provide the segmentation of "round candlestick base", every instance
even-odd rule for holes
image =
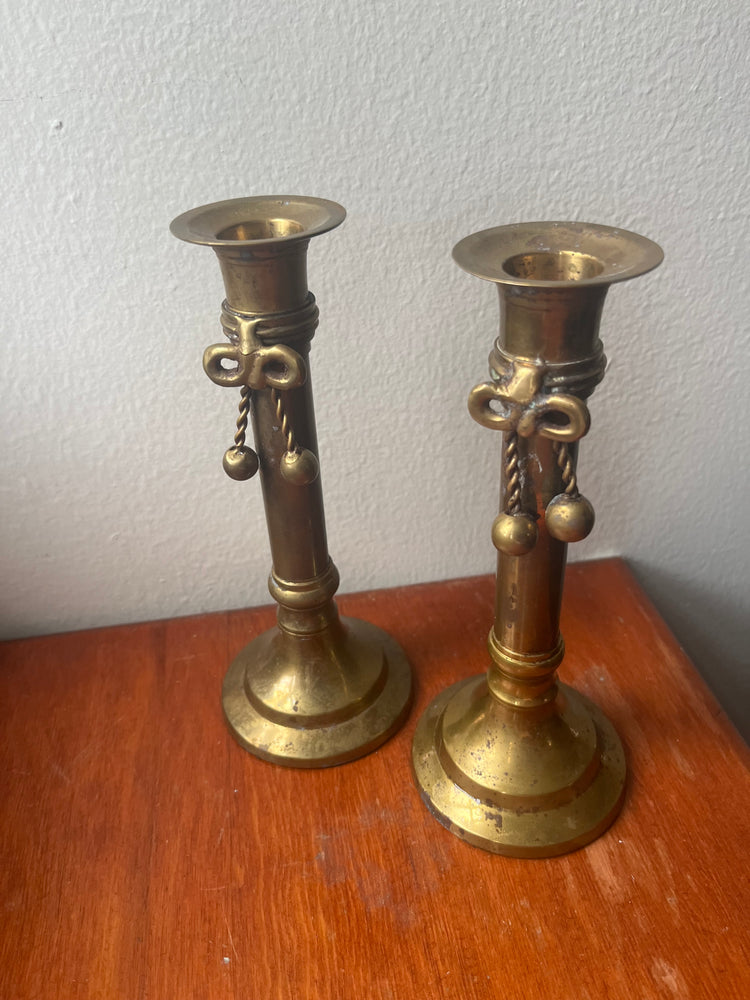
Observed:
[[[414,737],[412,763],[417,786],[428,808],[442,824],[459,838],[493,853],[526,858],[549,857],[573,851],[598,838],[616,818],[624,798],[626,768],[623,747],[611,723],[591,701],[565,685],[558,685],[557,697],[548,704],[530,709],[507,706],[489,692],[485,675],[454,684],[432,702],[420,720]]]
[[[274,628],[256,638],[234,659],[224,679],[222,697],[224,713],[233,736],[247,750],[268,762],[295,767],[325,767],[347,762],[369,753],[389,738],[403,723],[410,707],[412,688],[411,671],[402,649],[387,633],[368,623],[354,619],[336,618],[329,626],[316,633],[301,635]]]

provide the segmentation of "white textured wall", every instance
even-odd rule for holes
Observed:
[[[610,291],[602,331],[611,369],[592,401],[593,430],[581,449],[581,485],[598,510],[597,528],[575,556],[623,554],[736,720],[747,692],[748,422],[742,399],[747,380],[748,26],[745,1],[663,3],[436,0],[182,0],[1,1],[2,300],[2,634],[16,636],[266,602],[269,557],[258,483],[231,483],[219,466],[235,420],[235,393],[212,386],[200,368],[203,347],[219,339],[220,274],[212,252],[175,242],[166,229],[172,216],[207,201],[253,193],[301,193],[339,200],[350,212],[344,227],[310,244],[310,281],[322,311],[313,365],[330,545],[347,590],[489,571],[495,565],[488,532],[497,503],[499,437],[471,422],[465,404],[468,389],[483,377],[498,318],[495,289],[460,272],[449,257],[453,243],[476,229],[524,219],[578,219],[634,229],[662,243],[667,259],[660,271]]]

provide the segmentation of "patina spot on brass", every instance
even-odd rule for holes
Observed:
[[[304,232],[304,226],[295,220],[286,218],[256,218],[235,223],[220,231],[217,235],[219,240],[228,241],[253,241],[298,235]]]
[[[554,253],[548,252],[539,252],[519,254],[508,259],[503,264],[504,270],[514,277],[547,281],[577,281],[595,277],[603,272],[604,264],[595,257],[582,253],[559,251]]]

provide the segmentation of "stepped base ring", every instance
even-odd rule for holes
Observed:
[[[384,743],[404,722],[411,705],[412,691],[411,669],[401,648],[386,632],[369,623],[347,618],[341,620],[347,631],[375,655],[382,657],[383,674],[369,696],[353,704],[347,717],[327,724],[304,726],[285,723],[275,712],[275,719],[264,714],[262,706],[248,698],[246,676],[256,658],[256,649],[263,649],[268,632],[257,638],[241,651],[229,667],[223,683],[222,702],[225,717],[232,734],[239,744],[257,757],[279,765],[302,768],[327,767],[353,760],[365,755]]]
[[[490,852],[513,857],[536,858],[557,856],[581,848],[601,835],[613,823],[621,808],[625,793],[626,765],[622,745],[612,725],[595,704],[566,685],[558,685],[567,702],[588,715],[596,731],[596,761],[592,761],[590,783],[566,796],[564,788],[547,796],[550,806],[537,799],[532,808],[505,808],[490,800],[493,790],[487,789],[487,799],[470,794],[447,773],[441,761],[445,756],[442,733],[443,716],[452,698],[469,685],[478,685],[477,677],[459,682],[443,692],[431,703],[418,723],[413,743],[412,764],[415,780],[423,801],[440,823],[461,839]],[[498,754],[509,763],[524,732],[509,725],[496,745]],[[474,774],[465,781],[476,792],[482,777]]]

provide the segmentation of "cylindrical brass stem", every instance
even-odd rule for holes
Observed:
[[[280,402],[288,424],[294,428],[294,436],[298,445],[318,457],[318,450],[309,356],[314,324],[309,323],[295,336],[286,336],[283,343],[296,351],[305,363],[307,375],[304,383],[281,394],[270,388],[254,391],[251,417],[257,453],[274,574],[283,580],[292,581],[308,580],[323,573],[329,563],[321,479],[319,473],[311,482],[300,484],[287,480],[282,471],[282,459],[287,449],[287,441],[281,430],[282,419],[277,411],[276,397]],[[256,336],[264,344],[263,328],[259,325]],[[284,313],[285,323],[293,319],[293,314]],[[248,310],[243,315],[252,320],[253,314]]]
[[[559,624],[567,546],[546,531],[545,510],[551,499],[563,491],[562,475],[554,453],[553,441],[538,433],[518,438],[518,463],[521,470],[523,507],[536,518],[538,535],[535,546],[521,558],[498,552],[496,603],[494,634],[496,643],[516,655],[552,655],[560,646]],[[599,335],[599,322],[608,286],[587,286],[577,282],[568,287],[551,289],[498,284],[501,316],[500,334],[490,358],[490,368],[498,377],[518,363],[543,363],[547,377],[552,377],[556,391],[571,392],[585,400],[603,374],[604,358]],[[568,450],[574,468],[577,454],[577,444],[571,443]],[[503,472],[501,480],[501,509],[507,483]]]

